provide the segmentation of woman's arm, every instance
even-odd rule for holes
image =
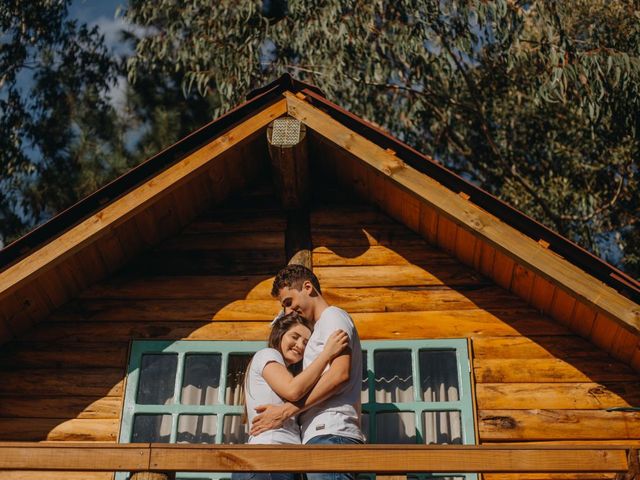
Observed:
[[[308,409],[333,395],[345,382],[349,380],[350,373],[351,352],[349,350],[332,361],[329,371],[324,375],[320,379],[303,402],[291,403],[291,401],[285,403],[281,405],[259,405],[254,410],[259,414],[255,417],[251,426],[250,434],[254,436],[268,430],[280,427],[286,419]]]
[[[322,375],[327,365],[348,346],[349,338],[347,334],[341,330],[337,330],[330,335],[325,345],[325,348],[311,364],[297,376],[292,376],[285,366],[276,362],[270,362],[263,368],[262,376],[277,395],[283,399],[292,402],[300,400],[315,385]]]

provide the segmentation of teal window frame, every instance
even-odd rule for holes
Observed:
[[[217,415],[215,444],[221,444],[225,416],[243,414],[243,406],[224,404],[229,356],[237,354],[251,354],[267,346],[265,341],[194,341],[190,340],[164,341],[134,340],[131,345],[119,442],[131,443],[134,415],[143,414],[164,414],[172,416],[172,425],[169,443],[176,443],[179,415]],[[362,405],[363,412],[369,414],[369,430],[375,432],[377,413],[402,411],[416,414],[416,438],[418,444],[424,439],[422,413],[432,411],[460,411],[463,444],[475,444],[475,436],[468,347],[466,339],[424,340],[386,340],[362,341],[362,350],[367,356],[367,376],[369,401]],[[374,365],[375,351],[411,350],[414,398],[412,402],[375,403],[375,376]],[[455,350],[457,363],[459,394],[459,401],[429,402],[421,400],[419,353],[422,350]],[[218,403],[213,405],[183,405],[180,401],[184,371],[184,362],[186,354],[215,354],[221,354],[221,370],[218,391]],[[176,353],[178,357],[174,388],[173,401],[166,405],[148,405],[135,403],[139,380],[141,363],[144,354]],[[452,477],[476,480],[478,475],[472,474],[410,474],[409,478],[422,480],[431,478]],[[179,479],[204,478],[214,479],[229,478],[229,474],[219,473],[206,474],[185,472],[177,474]],[[115,480],[125,480],[128,476],[123,471],[115,474]],[[362,478],[373,478],[376,476],[364,474]]]
[[[424,412],[443,411],[459,411],[461,416],[462,430],[462,444],[469,445],[475,444],[475,437],[472,394],[470,376],[470,366],[467,343],[467,339],[438,339],[434,340],[388,340],[362,341],[362,352],[366,351],[369,401],[362,404],[362,412],[368,414],[370,430],[373,434],[371,439],[372,443],[376,443],[376,414],[387,412],[414,412],[416,429],[416,444],[423,444],[424,434],[422,416]],[[388,351],[390,350],[409,350],[411,354],[414,398],[412,402],[397,402],[379,403],[375,402],[375,381],[374,360],[376,351]],[[419,354],[420,350],[443,351],[455,350],[458,375],[459,401],[425,401],[420,399],[421,392]]]

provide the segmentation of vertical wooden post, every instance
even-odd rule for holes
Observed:
[[[287,264],[297,264],[302,265],[311,270],[312,268],[312,247],[309,218],[309,213],[307,209],[289,212],[287,219],[287,227],[285,237],[285,245]]]
[[[287,212],[287,225],[285,245],[286,255],[288,264],[300,264],[312,270],[311,238],[308,205],[310,196],[309,165],[305,125],[291,117],[281,117],[270,123],[267,128],[267,137],[274,184],[283,207]]]
[[[306,126],[299,121],[291,117],[281,117],[271,122],[267,128],[267,139],[275,187],[285,210],[290,211],[306,207],[309,199],[309,167],[306,137]]]

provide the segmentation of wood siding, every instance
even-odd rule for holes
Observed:
[[[477,434],[480,442],[615,442],[640,445],[640,412],[607,411],[609,408],[640,405],[640,384],[638,374],[506,289],[508,276],[521,278],[519,290],[531,289],[534,282],[495,252],[489,252],[445,223],[435,232],[429,230],[429,214],[410,201],[397,204],[415,231],[397,223],[375,207],[361,204],[333,189],[316,198],[311,217],[314,267],[329,301],[351,312],[363,339],[470,338],[477,407]],[[264,340],[279,306],[270,296],[272,276],[284,263],[285,216],[269,189],[260,188],[204,213],[180,232],[132,260],[126,269],[89,288],[18,339],[4,346],[0,355],[0,441],[117,441],[129,342],[134,339]],[[3,472],[3,478],[110,478],[109,474],[74,475]],[[501,286],[474,270],[473,265],[487,265],[509,272]],[[605,476],[555,475],[526,475],[530,479],[606,478]],[[429,244],[418,232],[438,244],[438,238],[456,238],[451,251]],[[469,266],[451,255],[454,247],[463,251]],[[486,476],[492,480],[503,480],[504,475]]]

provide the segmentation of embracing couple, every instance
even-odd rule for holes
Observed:
[[[361,444],[364,440],[360,427],[360,399],[362,364],[360,341],[352,319],[344,310],[328,304],[323,297],[317,277],[308,269],[299,265],[290,265],[279,272],[275,278],[271,294],[281,302],[284,314],[274,320],[267,348],[257,352],[250,363],[245,380],[245,392],[248,421],[251,426],[248,444]],[[233,473],[233,480],[294,480],[295,474],[255,474]],[[335,474],[315,473],[307,475],[308,480],[354,480],[354,474]]]

